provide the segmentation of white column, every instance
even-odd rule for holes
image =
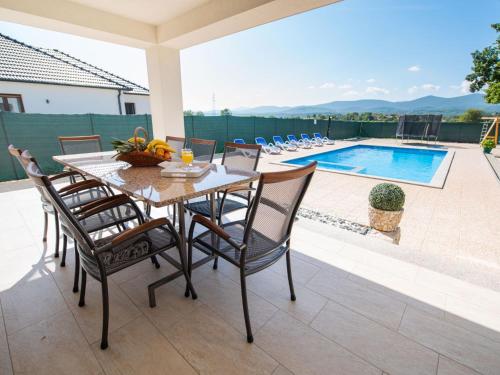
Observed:
[[[164,139],[166,135],[184,137],[184,124],[181,75],[180,58],[179,50],[157,45],[146,49],[146,53],[149,85],[150,93],[150,104],[152,117],[154,137],[160,139]]]

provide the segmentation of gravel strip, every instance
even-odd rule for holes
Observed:
[[[326,224],[331,225],[335,227],[347,230],[363,235],[367,235],[371,228],[367,226],[344,219],[337,217],[333,215],[321,213],[321,212],[305,208],[299,208],[298,212],[298,216]]]

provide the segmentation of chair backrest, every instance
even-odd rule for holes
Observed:
[[[296,137],[294,136],[296,135],[289,134],[291,135],[287,135],[288,140],[291,141],[296,142],[298,141]]]
[[[320,133],[313,133],[313,136],[316,138],[323,138]]]
[[[260,176],[258,187],[248,218],[243,241],[246,244],[257,231],[259,235],[266,237],[266,243],[271,242],[276,247],[281,245],[289,239],[296,214],[305,193],[308,187],[315,170],[317,162],[313,162],[306,166],[292,170],[286,171],[263,173]],[[261,246],[258,250],[252,249],[252,255],[257,257],[272,249],[273,245],[269,249]]]
[[[72,214],[59,195],[48,177],[44,175],[38,166],[34,161],[30,161],[26,169],[27,175],[34,183],[39,190],[43,192],[42,195],[47,198],[52,205],[58,212],[60,220],[68,229],[73,237],[77,242],[81,250],[88,256],[93,257],[92,250],[94,247],[94,243],[88,234]],[[28,158],[28,156],[23,151],[24,157]]]
[[[274,140],[275,144],[280,144],[281,142],[281,144],[285,143],[281,136],[273,136],[273,142]]]
[[[167,136],[166,137],[166,141],[170,146],[176,150],[176,153],[172,156],[175,158],[180,158],[182,149],[184,148],[186,143],[186,139],[181,137]]]
[[[233,140],[234,143],[239,144],[245,144],[245,143],[244,139],[240,138],[237,138]]]
[[[195,138],[191,138],[188,143],[188,148],[192,149],[193,155],[195,160],[200,161],[212,162],[216,147],[216,140],[208,140]]]
[[[95,152],[101,152],[102,150],[101,139],[100,135],[92,135],[88,136],[62,136],[58,137],[62,153],[66,155],[69,154],[90,153]]]
[[[301,134],[301,138],[306,140],[310,140],[310,138],[308,134],[302,133]]]
[[[224,152],[222,160],[222,165],[234,169],[246,171],[255,171],[257,167],[262,147],[261,145],[245,144],[240,144],[227,142],[225,143]]]
[[[265,138],[261,137],[256,137],[255,140],[256,144],[259,145],[263,146],[267,146],[267,142],[266,142]]]
[[[22,150],[17,148],[12,145],[10,145],[9,144],[8,149],[9,154],[18,160],[19,163],[25,172],[26,172],[26,170],[28,163],[25,163],[24,159],[21,156],[23,151]]]

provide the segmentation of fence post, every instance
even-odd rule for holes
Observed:
[[[89,117],[91,129],[91,134],[94,135],[95,135],[94,124],[93,114],[91,113],[89,113]]]
[[[10,144],[6,129],[5,129],[3,112],[0,112],[0,123],[6,142],[7,146],[11,145]],[[12,169],[17,180],[19,180],[20,179],[16,169],[15,166],[13,158],[9,153],[9,158]]]

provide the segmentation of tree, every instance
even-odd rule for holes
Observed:
[[[493,45],[485,48],[481,51],[476,51],[471,54],[473,58],[473,64],[472,73],[466,76],[466,80],[471,82],[470,88],[473,93],[480,90],[486,86],[485,92],[486,94],[485,99],[487,103],[494,104],[500,103],[500,34]],[[491,27],[500,33],[500,23],[492,24]]]
[[[231,113],[230,109],[226,108],[220,111],[220,113],[221,116],[230,116],[232,115],[232,111]]]
[[[194,114],[197,116],[205,116],[204,112],[200,111],[198,111]]]
[[[481,110],[477,109],[468,109],[467,111],[462,114],[459,118],[460,121],[465,122],[480,122],[481,118],[484,114]]]
[[[192,110],[184,110],[183,112],[184,116],[193,116],[194,114]]]

